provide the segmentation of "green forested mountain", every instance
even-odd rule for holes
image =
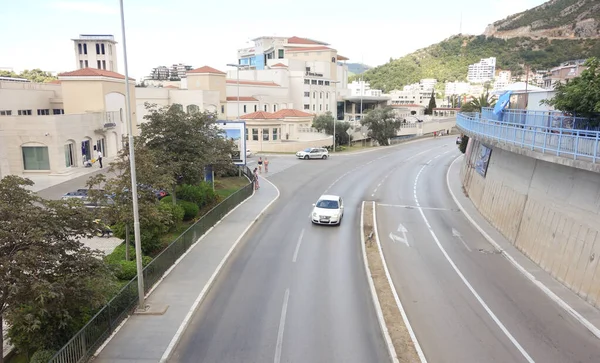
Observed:
[[[524,37],[505,39],[482,36],[468,36],[458,35],[390,62],[367,71],[363,74],[364,80],[369,81],[372,88],[387,91],[398,89],[405,85],[417,82],[424,78],[434,78],[441,82],[461,80],[466,80],[468,65],[478,62],[482,58],[497,57],[497,69],[511,70],[515,76],[524,73],[523,65],[527,64],[534,70],[548,69],[568,60],[581,59],[593,56],[600,57],[600,39],[535,39]]]

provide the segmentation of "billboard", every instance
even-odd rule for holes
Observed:
[[[475,169],[481,176],[485,178],[487,171],[492,149],[480,143],[475,163]]]
[[[234,164],[239,165],[246,165],[246,129],[244,121],[223,121],[221,120],[216,122],[217,126],[224,131],[224,136],[229,140],[233,141],[236,146],[234,153],[232,157]]]

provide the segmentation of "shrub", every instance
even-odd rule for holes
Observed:
[[[32,356],[30,360],[30,363],[48,363],[52,357],[56,354],[56,352],[52,350],[37,350]]]
[[[198,205],[192,202],[184,200],[178,201],[178,205],[182,207],[184,211],[184,215],[183,220],[186,221],[194,219],[199,213],[199,209]]]
[[[468,144],[469,138],[467,135],[463,135],[461,142],[459,146],[459,150],[464,154],[466,151],[467,146]]]
[[[217,194],[212,190],[212,185],[206,182],[203,182],[197,185],[190,185],[186,184],[182,185],[177,188],[177,196],[178,200],[182,200],[194,203],[200,208],[213,203],[217,200]]]
[[[163,213],[170,215],[173,222],[172,226],[171,226],[170,230],[174,230],[184,218],[185,212],[184,208],[179,204],[174,206],[172,203],[172,198],[169,196],[162,199],[169,198],[167,202],[159,203],[159,210]]]

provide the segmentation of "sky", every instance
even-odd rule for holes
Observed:
[[[253,45],[250,39],[262,36],[297,36],[320,40],[328,43],[351,61],[376,66],[459,33],[462,13],[462,34],[481,34],[488,24],[540,4],[545,0],[442,0],[416,1],[376,0],[365,1],[355,0],[255,0],[251,1],[145,0],[124,0],[127,52],[130,76],[139,79],[149,74],[154,67],[179,63],[189,64],[195,68],[207,65],[222,70],[227,70],[226,63],[236,63],[237,49]],[[75,52],[72,40],[82,34],[113,34],[117,40],[119,73],[124,73],[123,48],[118,0],[0,0],[0,69],[11,68],[18,72],[25,69],[40,68],[47,71],[62,72],[76,69]]]

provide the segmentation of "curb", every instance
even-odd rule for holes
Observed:
[[[383,312],[381,307],[370,270],[367,258],[364,235],[364,208],[365,202],[363,201],[361,205],[361,216],[360,221],[361,225],[360,229],[361,237],[361,246],[365,270],[369,285],[373,302],[376,312],[380,328],[384,337],[390,358],[393,363],[399,363],[396,352],[394,347],[386,324],[383,316]]]
[[[380,242],[378,230],[377,225],[377,221],[376,204],[373,200],[373,217],[374,233],[377,244],[387,280],[394,296],[395,301],[398,308],[401,313],[402,317],[418,355],[421,363],[427,363],[427,361],[423,351],[410,324],[409,320],[397,293],[397,291],[390,275]]]
[[[193,315],[210,290],[214,282],[219,275],[222,269],[239,243],[250,229],[274,202],[280,198],[280,190],[271,182],[267,178],[262,178],[274,187],[277,192],[277,196],[267,204],[253,220],[249,224],[236,240],[221,261],[212,275],[207,282],[194,302],[188,313],[160,359],[159,363],[167,363],[172,354],[174,349],[177,345],[190,322]],[[222,221],[227,215],[221,219]],[[253,197],[256,191],[253,192]],[[242,205],[242,202],[238,207]],[[230,213],[233,212],[234,208]],[[246,201],[250,199],[249,197]]]
[[[522,266],[507,252],[486,232],[479,225],[465,210],[452,190],[450,186],[450,171],[456,162],[465,156],[459,155],[450,165],[446,174],[446,181],[447,187],[454,201],[465,216],[469,221],[484,237],[490,244],[500,252],[502,256],[508,260],[515,268],[536,286],[545,293],[548,297],[562,308],[592,333],[595,337],[600,339],[600,331],[597,327],[575,310],[533,275]]]

